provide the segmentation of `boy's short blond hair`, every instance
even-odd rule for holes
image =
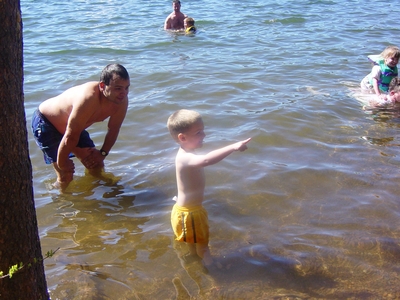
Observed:
[[[178,135],[181,133],[185,133],[191,126],[197,122],[202,120],[202,119],[201,115],[197,112],[192,110],[182,109],[175,112],[169,117],[167,122],[167,126],[172,137],[177,141],[178,141]]]
[[[381,54],[381,55],[384,59],[388,58],[392,58],[393,57],[397,59],[399,59],[400,57],[400,49],[398,47],[394,46],[389,46],[384,49],[384,50]]]

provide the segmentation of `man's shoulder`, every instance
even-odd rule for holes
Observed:
[[[98,82],[88,82],[80,84],[71,88],[65,92],[66,97],[71,98],[72,102],[71,102],[73,106],[78,105],[80,105],[80,103],[85,102],[92,100],[97,100],[100,98],[98,97],[99,93]]]
[[[94,81],[88,81],[90,82],[86,82],[80,85],[83,87],[85,87],[90,89],[94,89],[98,87],[99,83],[100,82]]]
[[[85,92],[86,91],[91,91],[89,90],[96,91],[94,90],[98,89],[98,82],[94,81],[89,81],[91,82],[87,82],[76,85],[70,88],[69,90],[77,90]]]
[[[169,14],[166,19],[170,19],[174,17],[175,16],[175,12],[173,12]]]
[[[189,17],[187,15],[181,12],[180,11],[178,16],[183,19]]]
[[[93,81],[89,82],[87,82],[82,84],[81,86],[84,91],[90,93],[98,93],[99,91],[99,82]]]

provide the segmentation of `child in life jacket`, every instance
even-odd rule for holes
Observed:
[[[369,101],[369,106],[372,107],[386,107],[391,105],[398,104],[400,103],[400,77],[396,77],[391,80],[389,87],[388,94],[384,95],[381,97],[377,97]]]
[[[380,98],[384,98],[386,93],[389,91],[389,85],[392,79],[398,77],[398,71],[397,66],[400,56],[400,49],[395,46],[389,46],[379,55],[369,55],[368,58],[374,65],[371,71],[361,82],[361,90],[370,93],[374,93]]]
[[[196,29],[197,30],[195,26],[195,22],[193,18],[188,17],[184,19],[184,22],[185,34],[192,34],[196,33]]]

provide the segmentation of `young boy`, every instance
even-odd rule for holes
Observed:
[[[195,26],[195,22],[193,18],[189,17],[188,17],[184,19],[184,24],[185,34],[195,34],[197,30]]]
[[[390,82],[388,90],[388,94],[387,94],[382,97],[383,96],[378,96],[373,99],[369,101],[369,107],[386,107],[390,105],[392,105],[396,103],[400,103],[400,78],[398,77],[394,77]]]
[[[168,118],[167,126],[171,135],[180,146],[175,160],[177,185],[178,192],[176,202],[172,210],[171,217],[171,222],[175,235],[175,240],[187,243],[191,254],[196,254],[203,259],[206,266],[211,264],[212,260],[208,245],[209,239],[208,215],[206,210],[202,206],[204,195],[205,182],[204,171],[204,167],[219,162],[230,154],[235,151],[243,151],[247,149],[246,144],[252,139],[250,138],[210,152],[204,155],[195,154],[195,150],[202,147],[203,140],[205,136],[204,129],[204,125],[200,114],[191,110],[182,109],[177,111]]]

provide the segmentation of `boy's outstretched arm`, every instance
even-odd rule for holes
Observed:
[[[210,152],[204,155],[193,155],[189,161],[188,160],[188,165],[200,167],[202,167],[210,165],[217,163],[235,151],[239,151],[241,152],[246,150],[247,149],[247,145],[246,145],[251,139],[252,138],[248,138],[248,139],[226,146]]]

